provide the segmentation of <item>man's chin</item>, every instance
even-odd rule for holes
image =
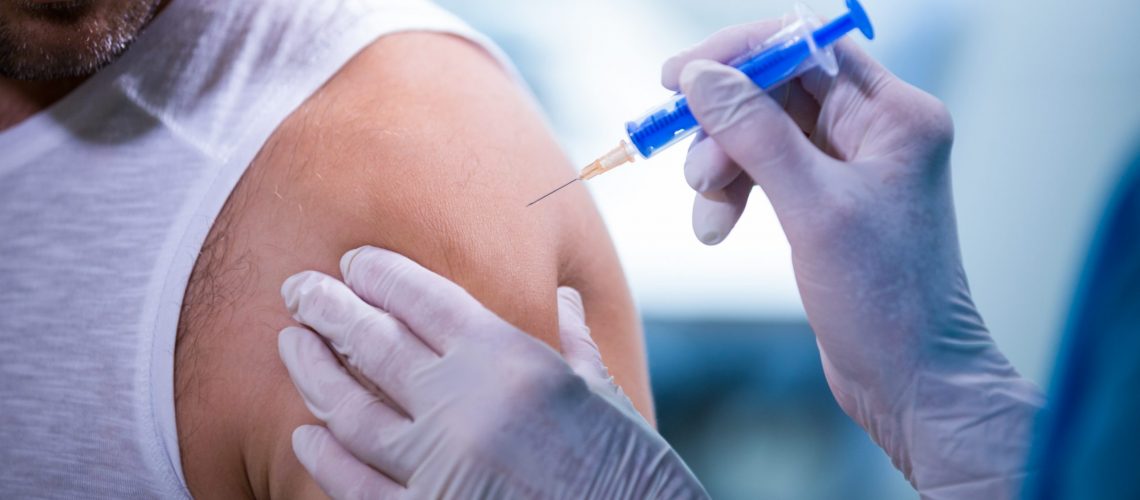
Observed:
[[[48,81],[89,76],[116,60],[125,49],[126,45],[119,47],[104,47],[111,50],[87,50],[50,47],[39,47],[19,53],[11,53],[7,56],[0,56],[0,76],[17,80],[36,81]],[[0,52],[5,51],[5,44],[0,39]]]
[[[123,53],[153,16],[159,0],[130,0],[122,2],[101,2],[97,0],[15,0],[14,5],[0,0],[0,76],[21,80],[44,81],[88,76],[108,65]]]

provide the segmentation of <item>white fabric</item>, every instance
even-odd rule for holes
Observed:
[[[188,497],[180,466],[173,400],[173,350],[183,292],[202,244],[226,198],[268,136],[280,122],[361,49],[384,34],[413,30],[447,32],[470,38],[504,61],[497,49],[457,19],[425,0],[265,0],[254,2],[175,0],[158,16],[123,57],[94,76],[53,107],[0,134],[0,498]]]

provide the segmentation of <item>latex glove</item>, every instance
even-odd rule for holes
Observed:
[[[715,245],[734,227],[755,181],[768,197],[791,246],[794,271],[807,316],[816,335],[827,380],[840,406],[870,434],[925,498],[1013,498],[1027,470],[1026,460],[1033,418],[1044,401],[1039,389],[1021,377],[996,347],[973,303],[961,263],[951,191],[950,156],[954,130],[946,107],[936,99],[898,79],[846,39],[835,46],[840,68],[836,79],[816,70],[768,96],[740,72],[723,64],[759,44],[779,28],[779,23],[767,22],[728,28],[664,64],[663,85],[685,93],[690,107],[706,134],[692,145],[685,168],[686,179],[699,194],[694,205],[694,228],[701,241]]]
[[[340,264],[347,284],[313,271],[289,277],[281,291],[296,319],[316,331],[288,327],[279,336],[280,355],[311,412],[328,426],[300,426],[293,435],[293,447],[298,459],[330,497],[347,498],[702,498],[706,493],[671,447],[639,417],[610,379],[586,327],[579,295],[571,289],[558,289],[561,342],[569,365],[559,354],[491,313],[460,287],[393,252],[367,247],[347,253]],[[386,395],[383,399],[354,380],[322,342],[322,338]]]

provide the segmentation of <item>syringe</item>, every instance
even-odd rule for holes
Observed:
[[[874,39],[874,33],[870,21],[858,0],[846,0],[847,13],[824,26],[803,4],[797,4],[793,21],[752,52],[731,63],[762,89],[770,91],[815,68],[819,68],[833,76],[838,72],[838,65],[831,46],[852,30],[859,29],[867,39]],[[677,93],[665,103],[652,109],[639,119],[626,123],[627,139],[621,141],[619,145],[582,169],[577,177],[532,202],[526,206],[532,205],[575,182],[587,180],[638,158],[649,158],[700,130],[700,126],[694,117],[683,94]]]

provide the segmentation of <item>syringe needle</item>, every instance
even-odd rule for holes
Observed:
[[[530,203],[526,207],[531,206],[572,184],[577,181],[583,181],[588,180],[621,165],[634,161],[633,154],[637,151],[630,144],[623,140],[618,146],[582,169],[577,177],[569,181]]]
[[[527,207],[529,207],[548,197],[562,189],[577,181],[581,180],[580,178],[576,177],[546,194],[528,204]]]

